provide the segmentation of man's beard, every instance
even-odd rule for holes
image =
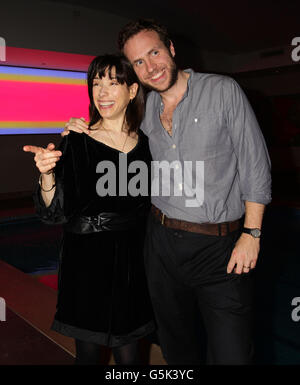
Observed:
[[[176,82],[178,78],[178,68],[173,59],[172,61],[172,65],[170,69],[170,73],[171,75],[169,83],[166,88],[161,90],[162,89],[157,88],[154,86],[150,85],[147,83],[141,82],[143,86],[151,90],[161,93],[163,93],[169,90]]]

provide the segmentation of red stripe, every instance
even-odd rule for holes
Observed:
[[[89,65],[95,56],[50,51],[32,49],[12,47],[6,47],[6,60],[5,65],[11,65],[33,67],[43,68],[50,69],[61,69],[81,71],[87,71]]]

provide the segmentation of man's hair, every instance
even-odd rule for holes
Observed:
[[[144,30],[149,31],[155,31],[159,35],[160,39],[169,50],[171,42],[166,27],[151,19],[139,19],[129,23],[123,27],[119,33],[118,42],[119,51],[123,52],[124,46],[127,41],[132,37]]]

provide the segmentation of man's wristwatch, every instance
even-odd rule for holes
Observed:
[[[260,238],[261,234],[261,230],[257,228],[253,228],[253,229],[243,227],[242,232],[249,234],[253,237],[256,238]]]

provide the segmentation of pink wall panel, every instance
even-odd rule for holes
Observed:
[[[89,103],[87,89],[85,85],[62,84],[30,82],[6,81],[1,81],[0,94],[0,121],[66,121],[72,116],[82,116],[88,119],[88,107]]]

